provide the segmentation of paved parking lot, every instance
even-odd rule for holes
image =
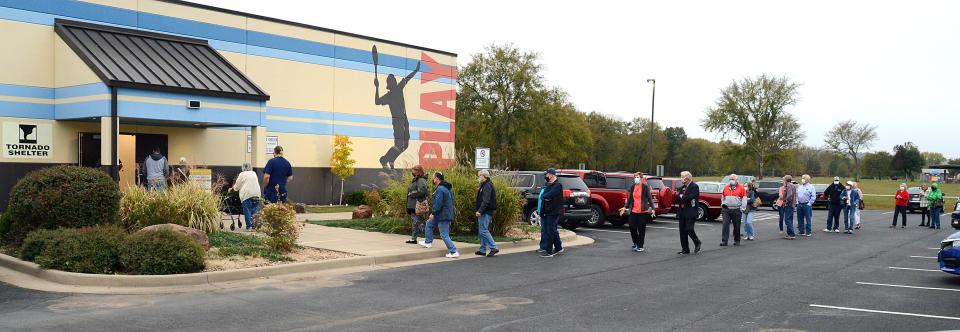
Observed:
[[[307,280],[282,287],[265,287],[209,293],[154,296],[96,296],[40,293],[0,285],[0,330],[259,330],[466,330],[471,331],[590,330],[631,331],[642,330],[752,330],[786,329],[820,331],[919,331],[960,329],[960,278],[937,271],[934,247],[953,230],[933,231],[915,226],[920,221],[913,214],[907,228],[888,229],[892,216],[878,212],[864,213],[864,229],[855,235],[824,234],[824,211],[815,211],[814,236],[791,241],[778,238],[776,214],[765,211],[757,218],[758,238],[739,247],[720,247],[720,223],[698,223],[705,251],[697,255],[680,256],[676,221],[666,216],[647,229],[647,253],[632,253],[626,228],[579,229],[580,233],[597,239],[594,245],[572,248],[558,258],[539,258],[533,252],[352,274],[333,280]]]

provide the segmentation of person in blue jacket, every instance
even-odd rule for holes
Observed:
[[[452,185],[444,180],[444,175],[440,172],[435,172],[433,179],[436,189],[433,195],[431,209],[432,213],[429,217],[425,229],[425,240],[418,244],[426,248],[431,248],[433,240],[433,230],[436,226],[440,231],[440,236],[449,251],[444,257],[451,258],[458,258],[460,255],[449,234],[451,224],[454,218],[454,211],[453,196],[451,191]]]
[[[541,218],[541,238],[539,251],[542,257],[553,257],[563,252],[562,244],[557,227],[560,219],[563,214],[563,188],[557,179],[557,173],[555,169],[551,168],[545,172],[545,177],[546,183],[539,196],[538,201],[538,211]]]
[[[861,198],[858,190],[854,189],[852,181],[848,181],[842,194],[843,207],[845,234],[853,234],[853,229],[856,223],[856,214]]]

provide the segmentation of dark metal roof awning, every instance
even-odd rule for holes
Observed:
[[[58,19],[55,23],[55,31],[71,48],[104,82],[110,86],[197,94],[264,101],[270,99],[267,94],[203,40],[150,32]]]

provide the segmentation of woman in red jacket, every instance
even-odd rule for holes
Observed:
[[[637,172],[634,178],[634,183],[630,188],[628,192],[628,198],[626,202],[625,207],[620,209],[621,216],[628,215],[628,219],[633,247],[634,252],[644,252],[645,225],[652,221],[654,211],[651,190],[643,173]]]
[[[906,187],[906,183],[901,183],[899,189],[895,195],[896,204],[895,211],[892,224],[889,228],[895,228],[898,215],[902,215],[902,228],[905,228],[907,221],[907,210],[909,199],[909,194]]]

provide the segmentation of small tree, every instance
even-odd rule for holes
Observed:
[[[334,149],[331,158],[332,172],[341,179],[340,199],[340,203],[342,206],[343,195],[343,191],[345,179],[355,174],[355,160],[350,158],[352,151],[353,151],[349,137],[340,135],[335,135]]]
[[[827,134],[824,140],[828,147],[830,149],[836,153],[845,155],[851,157],[854,163],[853,167],[855,179],[859,180],[861,171],[861,154],[863,150],[868,149],[877,138],[876,127],[868,124],[859,124],[851,120],[847,120],[839,123],[832,128]]]

